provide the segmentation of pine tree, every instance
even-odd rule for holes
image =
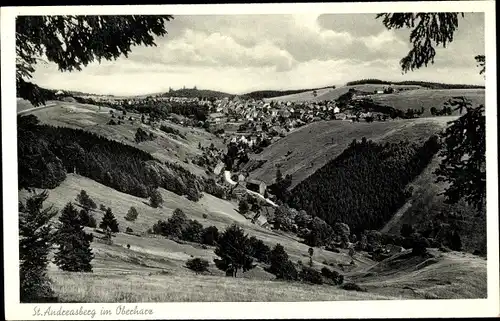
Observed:
[[[110,207],[108,207],[99,225],[100,228],[104,230],[108,229],[112,232],[115,233],[119,232],[119,227],[115,217],[114,216]]]
[[[96,203],[92,200],[85,190],[81,190],[80,194],[76,196],[76,201],[83,207],[88,211],[96,209],[97,207]]]
[[[50,219],[58,213],[50,207],[42,210],[43,204],[49,194],[45,191],[31,197],[26,200],[26,204],[19,202],[19,254],[20,264],[19,268],[20,274],[20,301],[25,303],[32,302],[40,302],[54,296],[51,287],[50,280],[46,274],[48,262],[48,255],[52,243],[52,239]]]
[[[284,248],[281,244],[278,243],[273,249],[270,254],[270,265],[269,272],[273,274],[275,274],[278,279],[284,279],[285,277],[285,272],[284,268],[287,262],[288,260],[289,262],[289,257]]]
[[[76,272],[92,272],[92,267],[91,262],[94,257],[90,247],[90,243],[92,240],[92,234],[85,233],[81,224],[78,212],[70,201],[63,209],[59,218],[60,225],[56,233],[56,243],[59,247],[57,252],[55,254],[54,263],[61,269],[65,271]]]
[[[245,272],[255,267],[252,256],[254,255],[253,250],[248,237],[240,227],[234,224],[233,224],[224,231],[219,238],[217,246],[214,252],[221,259],[214,259],[216,267],[226,272],[226,275],[236,277],[238,269],[242,269]]]

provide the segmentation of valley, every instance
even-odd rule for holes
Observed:
[[[114,107],[74,101],[53,100],[44,108],[30,110],[29,103],[18,101],[18,113],[36,116],[40,124],[82,130],[140,150],[152,156],[155,162],[166,162],[178,165],[199,179],[209,179],[226,191],[223,198],[204,191],[198,200],[191,200],[181,193],[158,187],[164,204],[154,209],[147,198],[124,193],[75,172],[69,172],[57,187],[47,189],[49,195],[44,206],[51,206],[60,211],[69,202],[77,203],[74,198],[84,189],[99,207],[90,211],[97,222],[101,221],[107,208],[111,208],[119,226],[119,232],[113,235],[111,244],[105,240],[103,232],[97,228],[85,227],[86,231],[95,235],[91,246],[94,256],[92,273],[72,273],[61,271],[52,262],[49,267],[49,276],[60,302],[162,302],[222,301],[381,300],[447,298],[481,298],[486,296],[486,260],[484,256],[469,254],[484,241],[469,236],[463,240],[465,252],[429,248],[425,257],[413,256],[411,248],[403,248],[381,260],[376,259],[371,251],[358,249],[352,257],[349,247],[338,247],[332,250],[325,246],[314,247],[314,254],[310,257],[310,248],[299,234],[273,226],[277,209],[263,207],[258,211],[270,224],[255,224],[253,210],[246,214],[240,211],[242,196],[234,196],[233,190],[246,181],[254,180],[270,186],[275,183],[277,167],[285,175],[291,175],[290,190],[333,161],[355,140],[366,138],[378,144],[405,142],[424,143],[430,136],[440,133],[457,115],[368,122],[316,119],[296,127],[291,126],[285,134],[270,136],[270,144],[258,151],[248,147],[242,147],[249,159],[246,163],[235,163],[232,173],[238,182],[236,187],[227,184],[222,171],[217,172],[215,164],[228,165],[219,155],[228,154],[232,143],[240,144],[239,137],[261,135],[266,131],[248,133],[229,130],[218,134],[202,126],[186,125],[180,116],[174,121],[170,118],[155,120],[141,119],[145,114],[118,105]],[[299,266],[308,262],[317,270],[327,268],[343,275],[345,284],[355,283],[361,290],[347,290],[342,287],[276,280],[265,263],[257,262],[255,267],[245,272],[239,272],[236,278],[227,277],[214,264],[214,246],[165,237],[150,232],[154,224],[172,218],[175,210],[182,210],[189,220],[197,220],[203,227],[214,226],[221,232],[235,222],[250,237],[256,237],[272,249],[277,243],[283,245],[290,260]],[[446,186],[435,182],[434,171],[439,163],[439,156],[434,156],[427,167],[409,185],[414,189],[408,200],[379,231],[398,235],[403,224],[416,224],[447,208],[439,194]],[[200,275],[186,268],[186,261],[197,257],[209,262],[208,270]],[[229,110],[248,103],[223,98],[214,102],[220,112],[232,114]],[[418,88],[398,93],[417,106],[422,91],[429,92],[434,90]],[[335,92],[327,88],[316,91],[318,100],[349,91],[341,88]],[[248,119],[244,107],[236,124],[260,123],[259,117]],[[153,139],[140,142],[136,139],[138,127],[153,135]],[[24,201],[40,189],[36,187],[30,191],[24,189],[19,191],[19,200]],[[135,221],[124,219],[131,206],[140,214]],[[287,101],[306,99],[306,92],[287,96]],[[270,196],[248,191],[242,195],[256,195],[264,199]],[[239,173],[249,173],[243,183],[236,177]],[[434,214],[423,213],[422,208],[431,208]],[[392,94],[387,94],[384,103],[390,104]],[[118,125],[109,125],[111,119],[119,121]],[[168,133],[158,128],[162,126],[170,128]],[[379,88],[365,85],[362,90]],[[468,211],[467,205],[463,205],[460,210]]]

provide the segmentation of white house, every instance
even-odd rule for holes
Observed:
[[[214,174],[219,175],[222,171],[223,167],[224,169],[224,164],[223,162],[219,162],[214,170]]]
[[[334,107],[333,111],[334,113],[335,114],[340,113],[340,108],[338,107]]]

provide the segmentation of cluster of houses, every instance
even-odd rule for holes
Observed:
[[[225,98],[214,101],[210,109],[211,113],[208,116],[207,122],[212,126],[220,127],[225,129],[225,137],[232,142],[242,142],[247,143],[251,146],[257,146],[259,142],[267,139],[272,140],[279,139],[279,137],[284,137],[287,133],[308,123],[323,120],[337,119],[335,115],[340,115],[340,109],[334,101],[310,102],[286,102],[282,101],[272,102],[266,102],[262,100],[242,100],[238,98],[231,99]],[[229,128],[236,126],[236,131]]]

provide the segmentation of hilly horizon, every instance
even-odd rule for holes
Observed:
[[[55,89],[45,88],[54,92],[61,91],[75,95],[104,96],[119,98],[142,98],[150,96],[177,97],[201,97],[205,98],[214,97],[218,98],[231,97],[237,97],[258,99],[273,98],[281,96],[286,96],[316,90],[321,90],[334,87],[339,88],[365,84],[369,84],[386,86],[390,84],[404,86],[419,86],[434,89],[485,89],[484,85],[465,84],[453,83],[443,83],[423,81],[398,81],[394,82],[377,79],[362,79],[354,81],[350,81],[340,85],[328,85],[312,88],[284,89],[268,89],[256,90],[248,92],[238,93],[232,93],[209,89],[187,88],[183,88],[175,89],[170,92],[168,90],[150,93],[131,95],[101,94],[90,93],[73,90],[67,90],[59,88]]]

